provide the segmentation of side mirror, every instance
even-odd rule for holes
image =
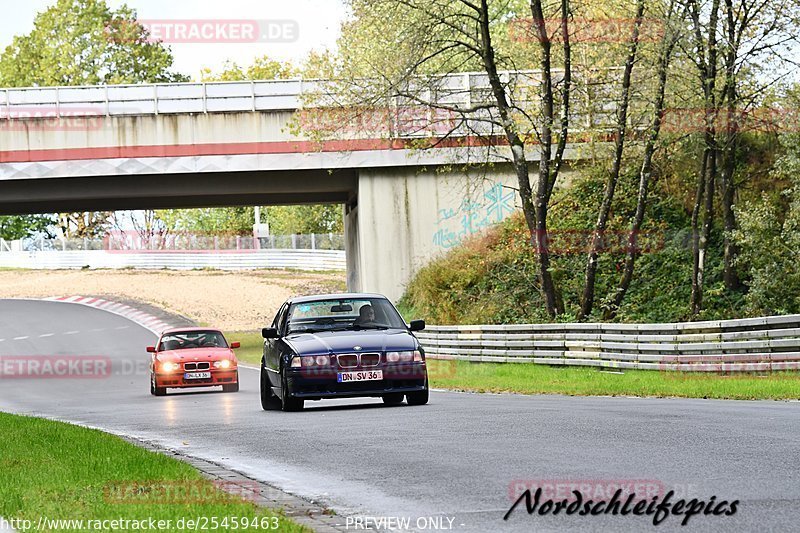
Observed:
[[[409,325],[409,329],[412,331],[420,331],[425,329],[425,321],[423,320],[412,320]]]
[[[238,342],[231,342],[230,347],[231,349],[235,349],[240,348],[240,342],[236,341]]]
[[[277,338],[278,338],[278,333],[277,329],[272,327],[267,327],[269,328],[262,328],[262,337],[266,339]]]
[[[156,350],[155,346],[147,346],[146,351],[149,353],[155,353],[156,351]]]

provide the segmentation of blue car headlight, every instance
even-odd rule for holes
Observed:
[[[412,362],[410,361],[421,362],[422,360],[422,354],[418,349],[413,351],[404,351],[386,352],[386,361],[391,363],[394,362]]]
[[[315,356],[293,356],[290,367],[295,368],[322,367],[326,367],[331,365],[331,360],[330,356],[324,355],[319,355]]]

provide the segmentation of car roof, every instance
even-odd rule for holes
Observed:
[[[207,331],[217,332],[221,333],[221,330],[216,328],[202,327],[184,327],[182,328],[173,328],[167,329],[162,332],[162,335],[176,333],[184,332]]]
[[[286,301],[289,303],[301,303],[322,300],[353,299],[371,299],[375,298],[382,299],[387,299],[385,295],[374,293],[333,293],[329,294],[322,294],[294,297]]]

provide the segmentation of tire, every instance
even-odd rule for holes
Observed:
[[[151,382],[150,391],[152,395],[157,396],[164,396],[168,393],[166,387],[156,387],[155,382],[155,377],[151,375]]]
[[[428,403],[429,399],[429,389],[426,381],[425,389],[422,391],[410,393],[406,394],[407,404],[413,406],[424,405]]]
[[[266,371],[262,366],[261,370],[260,389],[261,405],[263,410],[281,410],[281,401],[272,391]]]
[[[400,393],[393,393],[389,394],[383,395],[382,399],[384,404],[389,406],[398,405],[402,403],[404,398],[404,394]]]
[[[302,411],[304,407],[304,399],[292,398],[288,393],[288,384],[285,375],[282,378],[282,391],[283,395],[282,404],[282,410],[286,412],[291,412]]]

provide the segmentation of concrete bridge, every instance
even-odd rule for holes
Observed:
[[[371,110],[366,124],[363,115],[333,139],[319,141],[297,132],[315,112],[303,106],[315,82],[284,80],[278,81],[0,89],[0,215],[73,211],[312,203],[340,203],[344,205],[349,289],[381,292],[396,300],[413,273],[431,257],[458,243],[462,238],[508,216],[518,203],[514,189],[516,180],[504,161],[504,147],[489,148],[471,144],[469,134],[422,151],[411,146],[421,138],[436,139],[443,121],[429,120],[429,126],[416,127],[420,117],[394,112],[384,113]],[[480,74],[464,74],[449,81],[465,99],[485,89],[486,81]],[[471,171],[443,170],[465,162],[482,163]],[[579,159],[584,152],[579,146],[568,146],[567,159]],[[333,122],[346,120],[334,114]]]

